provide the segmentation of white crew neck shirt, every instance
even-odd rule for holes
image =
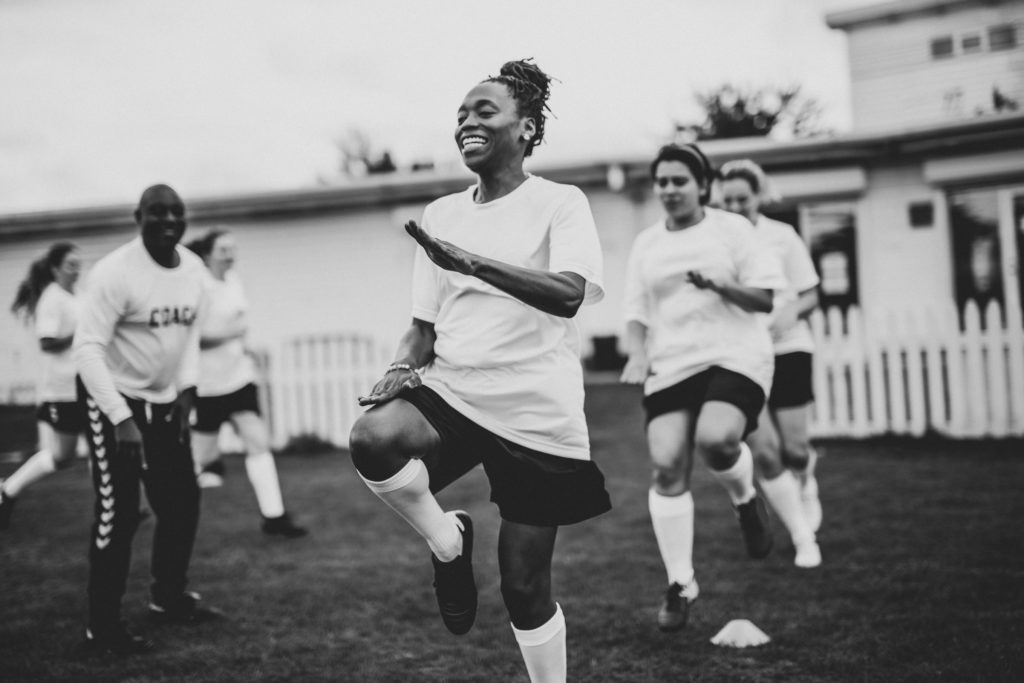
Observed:
[[[243,338],[238,337],[217,346],[200,350],[197,394],[203,397],[227,395],[255,381],[255,370],[251,359],[246,352]],[[226,273],[223,280],[219,280],[207,271],[208,304],[200,330],[200,337],[221,337],[228,331],[247,327],[248,303],[240,280],[233,270]]]
[[[780,263],[787,283],[785,287],[775,292],[774,301],[775,311],[781,306],[797,299],[800,293],[817,286],[820,281],[807,247],[794,228],[785,223],[759,215],[755,228],[762,241],[774,252]],[[777,335],[773,335],[774,353],[779,355],[796,352],[814,352],[814,341],[810,327],[806,319],[800,319],[791,327]]]
[[[199,355],[197,318],[205,305],[207,276],[204,264],[195,254],[179,245],[176,249],[180,262],[175,268],[166,268],[155,262],[143,245],[141,238],[136,238],[102,258],[93,268],[80,304],[79,323],[74,342],[74,357],[77,369],[89,393],[114,425],[132,416],[124,396],[153,403],[173,402],[180,391],[196,385]]]
[[[786,286],[775,255],[761,244],[752,225],[745,217],[706,207],[702,222],[681,230],[669,231],[663,219],[643,231],[636,238],[628,262],[625,301],[625,320],[642,323],[647,329],[647,350],[652,373],[645,383],[645,396],[665,389],[713,366],[717,366],[742,374],[759,384],[767,395],[770,391],[774,362],[772,343],[765,321],[758,314],[746,311],[713,291],[698,288],[687,280],[687,273],[694,270],[711,277],[727,277],[745,286],[774,290]]]
[[[415,256],[412,315],[435,325],[435,359],[423,372],[423,383],[438,393],[451,407],[482,427],[513,442],[547,454],[581,460],[590,459],[589,438],[583,410],[584,397],[579,332],[574,320],[551,315],[528,305],[477,278],[443,270],[432,263],[420,247]],[[583,305],[597,303],[602,297],[602,255],[596,228],[585,194],[574,186],[559,184],[531,175],[510,194],[483,204],[474,203],[475,187],[435,200],[424,211],[423,227],[432,235],[474,253],[508,264],[541,271],[577,273],[587,281]]]
[[[55,282],[51,282],[42,292],[36,306],[34,316],[34,331],[37,339],[67,337],[75,332],[78,315],[78,305],[75,296]],[[38,402],[71,402],[76,401],[75,377],[76,373],[71,347],[55,352],[43,352],[41,368],[38,385]]]

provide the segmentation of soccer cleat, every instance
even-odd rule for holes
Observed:
[[[658,614],[658,626],[661,631],[667,632],[679,630],[686,626],[688,618],[689,607],[697,598],[699,594],[699,587],[694,577],[684,586],[674,581],[667,589],[664,600]]]
[[[762,559],[769,554],[773,546],[773,541],[767,509],[763,500],[760,496],[756,496],[746,503],[736,506],[737,513],[749,557],[756,559]]]
[[[471,518],[465,511],[455,511],[455,516],[461,526],[462,542],[462,553],[451,562],[441,562],[433,553],[431,557],[434,568],[434,589],[442,620],[450,632],[457,635],[463,635],[471,629],[475,620],[478,599],[472,564],[473,536],[473,526]]]
[[[0,482],[0,530],[5,530],[9,529],[12,514],[15,503],[15,499],[4,492],[2,486],[2,482]]]
[[[305,536],[308,532],[306,529],[295,524],[286,512],[280,516],[273,518],[264,518],[261,527],[262,532],[267,535],[279,535],[288,538],[296,538]]]
[[[219,619],[224,617],[223,612],[214,608],[204,607],[199,604],[201,599],[198,593],[192,592],[185,592],[176,599],[169,602],[159,603],[155,600],[151,601],[148,607],[151,618],[155,621],[163,623],[195,624]]]
[[[108,629],[97,629],[87,628],[85,633],[86,645],[88,649],[99,654],[128,655],[142,653],[152,650],[154,646],[152,642],[144,637],[132,634],[127,628],[126,624],[122,621],[112,628]]]
[[[798,544],[795,547],[796,552],[794,562],[795,566],[802,568],[815,568],[821,565],[822,559],[820,548],[814,540]]]

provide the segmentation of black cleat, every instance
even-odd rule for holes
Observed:
[[[10,522],[15,502],[14,498],[6,494],[0,485],[0,530],[7,530],[10,526]]]
[[[771,552],[773,545],[773,537],[771,531],[768,512],[763,500],[760,496],[756,496],[746,503],[736,506],[737,513],[749,557],[756,559],[763,559]]]
[[[471,518],[466,512],[458,511],[454,514],[462,525],[462,553],[451,562],[441,562],[433,553],[431,557],[434,568],[434,589],[443,622],[451,633],[461,635],[468,633],[474,624],[478,602],[477,589],[472,569],[473,527]]]
[[[198,593],[192,592],[186,592],[173,601],[166,603],[159,603],[155,600],[151,601],[149,605],[150,617],[155,621],[163,623],[193,624],[221,619],[225,616],[221,611],[214,608],[204,607],[199,604],[201,599]]]
[[[277,535],[289,538],[299,538],[307,535],[308,531],[304,528],[296,525],[286,512],[280,516],[273,518],[264,518],[261,527],[262,532],[267,535]]]
[[[153,642],[141,636],[135,635],[128,631],[126,624],[122,621],[112,628],[108,629],[98,629],[87,628],[85,634],[86,646],[89,650],[98,654],[125,655],[144,653],[152,650],[154,646]]]
[[[667,589],[664,600],[658,614],[658,626],[660,630],[666,632],[679,630],[687,626],[689,607],[697,598],[699,594],[699,589],[695,578],[683,586],[674,581]]]

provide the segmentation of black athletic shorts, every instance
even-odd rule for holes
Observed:
[[[807,352],[794,352],[776,356],[773,384],[768,401],[769,408],[773,409],[799,407],[814,401],[812,375],[812,354]]]
[[[717,366],[713,366],[670,387],[646,396],[643,400],[647,423],[656,417],[671,412],[685,410],[697,415],[705,402],[712,401],[720,401],[734,405],[742,412],[746,419],[745,436],[757,429],[759,415],[765,403],[765,395],[760,385],[744,375]]]
[[[87,422],[83,406],[74,400],[70,402],[44,402],[39,405],[36,414],[37,420],[51,425],[56,432],[67,434],[79,434],[85,432]]]
[[[402,391],[399,397],[410,403],[420,411],[440,436],[440,448],[422,459],[430,474],[430,489],[436,493],[482,462],[491,487],[491,501],[497,505],[502,519],[516,523],[538,526],[563,526],[587,520],[612,509],[603,475],[594,462],[573,459],[542,453],[514,443],[490,432],[468,419],[445,402],[436,392],[424,385]]]
[[[198,432],[217,432],[223,423],[229,420],[232,415],[244,412],[253,412],[259,416],[260,412],[257,388],[255,384],[251,383],[229,394],[219,396],[195,397],[195,421],[192,428]]]

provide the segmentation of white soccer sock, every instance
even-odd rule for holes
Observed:
[[[711,469],[711,473],[715,480],[725,488],[733,504],[740,505],[748,502],[756,496],[753,477],[753,460],[751,452],[746,443],[741,442],[740,447],[741,452],[735,464],[727,470],[719,471]]]
[[[787,529],[795,546],[815,540],[815,535],[805,516],[800,496],[800,486],[793,473],[785,469],[782,474],[772,480],[760,479],[761,488],[767,501],[775,511]]]
[[[566,628],[564,615],[560,607],[556,602],[556,613],[544,624],[532,630],[519,630],[513,624],[512,628],[527,668],[531,683],[564,683],[567,679]]]
[[[426,541],[434,555],[443,562],[452,561],[462,553],[462,538],[460,526],[454,514],[444,512],[429,489],[429,473],[421,461],[413,457],[400,471],[385,481],[375,482],[360,476],[370,489],[413,527]]]
[[[679,496],[663,496],[651,488],[649,492],[649,509],[657,542],[666,570],[669,584],[674,583],[684,586],[692,580],[694,573],[692,561],[694,534],[694,504],[692,494],[688,491]]]
[[[275,462],[273,456],[269,451],[260,453],[248,454],[245,459],[245,465],[248,477],[256,495],[258,506],[263,516],[267,518],[276,518],[281,516],[285,513]]]
[[[51,451],[47,449],[42,449],[33,455],[2,484],[5,494],[15,499],[23,489],[56,471],[57,467]]]

